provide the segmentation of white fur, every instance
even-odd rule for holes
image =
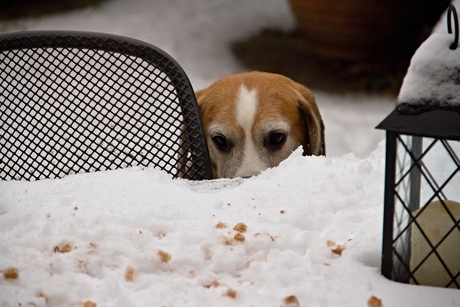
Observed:
[[[240,88],[236,105],[236,118],[239,125],[243,128],[245,133],[244,144],[243,159],[235,174],[236,177],[242,177],[251,176],[260,172],[267,167],[266,165],[261,159],[257,151],[252,135],[252,129],[254,122],[258,104],[258,94],[256,90],[248,90],[243,84]]]

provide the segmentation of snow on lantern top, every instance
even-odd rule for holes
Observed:
[[[452,33],[451,24],[451,15],[454,15],[454,21],[455,31],[453,40],[452,34],[442,33],[434,33],[419,47],[412,58],[408,71],[404,79],[397,101],[398,102],[397,109],[403,113],[419,113],[431,110],[440,109],[446,109],[460,111],[460,48],[457,48],[458,42],[458,21],[456,12],[454,6],[450,6],[448,12],[448,32]]]

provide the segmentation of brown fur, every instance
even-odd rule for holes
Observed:
[[[268,157],[268,167],[276,166],[296,148],[295,144],[303,145],[303,155],[325,155],[324,125],[313,94],[305,87],[283,76],[275,74],[258,72],[246,73],[231,75],[218,80],[207,88],[196,93],[199,107],[201,112],[204,129],[207,136],[213,168],[217,169],[219,165],[217,157],[220,153],[212,144],[209,132],[210,127],[217,126],[222,127],[237,143],[245,139],[244,130],[237,122],[235,107],[239,91],[242,85],[249,90],[257,90],[258,103],[251,132],[253,139],[258,136],[266,123],[280,121],[287,122],[290,128],[290,146],[295,148],[286,148],[280,157]]]

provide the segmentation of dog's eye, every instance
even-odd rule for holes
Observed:
[[[214,143],[220,151],[224,152],[228,152],[231,148],[231,144],[230,143],[225,136],[218,134],[216,135],[215,135],[211,138]]]
[[[269,134],[267,139],[266,140],[266,145],[270,150],[275,151],[280,149],[284,143],[286,139],[286,134],[282,132],[271,132],[273,133]]]

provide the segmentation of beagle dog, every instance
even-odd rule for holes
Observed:
[[[318,108],[313,95],[308,89],[286,77],[277,74],[258,72],[250,72],[227,76],[215,82],[205,89],[195,92],[199,107],[209,150],[214,178],[248,177],[258,174],[268,168],[277,166],[302,144],[304,155],[325,155],[324,125]]]

